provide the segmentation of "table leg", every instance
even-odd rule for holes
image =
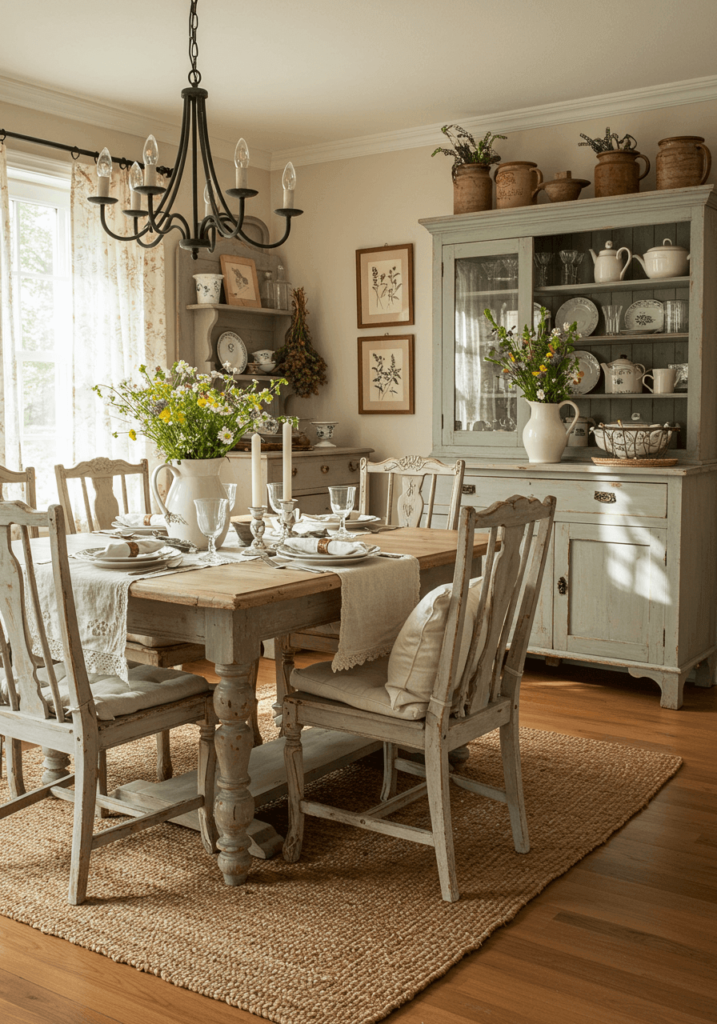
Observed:
[[[214,709],[220,724],[215,733],[215,743],[219,768],[218,791],[215,803],[215,818],[219,836],[217,843],[219,850],[218,864],[227,885],[239,885],[245,881],[251,861],[247,828],[253,817],[254,801],[248,788],[249,780],[248,765],[253,743],[253,733],[250,721],[254,698],[254,661],[242,664],[215,664],[215,670],[220,680],[214,692]]]
[[[43,764],[44,770],[42,778],[42,785],[49,785],[68,775],[70,760],[69,755],[63,752],[54,750],[43,746],[42,751],[44,757]]]

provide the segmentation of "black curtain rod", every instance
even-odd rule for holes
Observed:
[[[96,162],[99,157],[99,152],[94,152],[77,147],[57,143],[47,140],[28,136],[0,129],[0,144],[4,142],[7,137],[17,139],[71,153],[73,160],[77,160],[82,155],[92,157]],[[113,159],[122,170],[129,169],[135,161],[123,157]],[[171,176],[173,168],[157,167],[157,172],[164,176]],[[140,161],[136,161],[143,170],[145,165]]]

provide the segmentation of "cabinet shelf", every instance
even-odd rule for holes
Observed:
[[[189,310],[205,310],[210,309],[228,312],[255,314],[262,316],[282,316],[286,317],[291,315],[291,310],[281,310],[258,307],[244,307],[226,304],[200,303],[202,304],[189,304],[185,307]]]
[[[661,342],[668,341],[687,340],[689,337],[688,333],[659,333],[653,334],[608,335],[604,336],[593,335],[583,336],[580,340],[581,344],[599,343],[600,345],[613,344],[628,344],[650,342]]]
[[[602,393],[572,394],[571,399],[576,401],[585,399],[590,400],[600,400],[604,399],[611,400],[643,400],[688,398],[688,392],[675,392],[671,393],[655,394],[647,392],[635,393],[614,394]]]
[[[604,283],[588,282],[566,285],[554,285],[534,288],[534,294],[574,294],[578,295],[584,292],[607,291],[617,291],[658,290],[664,288],[689,287],[691,279],[689,276],[680,277],[656,279],[624,280]]]

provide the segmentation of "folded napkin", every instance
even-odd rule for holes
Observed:
[[[327,541],[314,538],[307,537],[305,538],[289,538],[284,545],[284,549],[296,554],[315,554],[320,553],[335,556],[353,556],[369,552],[367,545],[359,542],[332,540]],[[318,550],[321,544],[322,551]]]
[[[322,537],[328,534],[323,524],[316,520],[302,521],[292,523],[292,529],[295,534],[301,536],[309,536]],[[277,517],[269,517],[269,522],[272,530],[277,534],[281,532],[281,520]]]
[[[116,521],[127,527],[166,527],[166,521],[163,515],[156,514],[134,513],[121,514],[116,516]]]
[[[132,541],[108,543],[104,550],[100,552],[99,557],[110,559],[117,558],[129,558],[136,557],[141,554],[147,554],[155,552],[163,548],[165,545],[163,540],[148,540],[144,541]]]

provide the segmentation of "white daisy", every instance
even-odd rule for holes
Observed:
[[[231,443],[233,439],[233,435],[228,428],[224,427],[218,433],[218,438],[222,443],[227,444]]]
[[[538,400],[542,401],[545,397],[545,394],[543,389],[538,389],[536,393],[537,395]]]

